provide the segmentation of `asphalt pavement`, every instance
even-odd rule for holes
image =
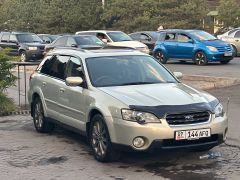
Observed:
[[[178,61],[169,61],[166,65],[167,68],[174,72],[175,71],[181,72],[184,74],[197,75],[208,76],[223,77],[236,78],[240,78],[240,57],[236,58],[234,58],[229,64],[225,65],[223,65],[219,63],[211,63],[206,66],[198,66],[194,64],[192,63],[194,62],[187,62],[183,63]]]
[[[84,137],[61,128],[57,128],[52,134],[40,134],[35,131],[33,125],[31,116],[12,116],[0,117],[0,165],[1,179],[16,180],[34,179],[39,180],[77,180],[90,180],[94,179],[107,180],[144,180],[148,179],[155,180],[165,179],[178,180],[221,180],[225,179],[230,180],[239,180],[240,174],[240,152],[239,119],[240,99],[239,95],[240,89],[240,85],[228,88],[211,90],[209,92],[219,98],[225,107],[227,106],[228,98],[230,99],[228,110],[229,120],[229,130],[226,143],[212,149],[211,152],[221,153],[221,157],[214,159],[199,159],[200,155],[204,155],[209,152],[170,151],[166,151],[151,153],[123,153],[121,158],[118,162],[106,163],[99,163],[93,158],[92,153]]]

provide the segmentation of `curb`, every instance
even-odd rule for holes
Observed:
[[[192,87],[192,85],[194,86],[204,90],[211,89],[221,88],[228,87],[240,84],[240,79],[236,78],[232,78],[218,77],[207,76],[195,75],[184,75],[182,79],[184,83],[189,84],[186,82],[189,82]]]
[[[31,111],[29,110],[21,110],[17,111],[4,113],[0,113],[0,117],[14,115],[27,115],[31,114]]]

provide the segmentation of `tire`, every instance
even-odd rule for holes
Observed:
[[[107,127],[104,121],[104,119],[102,115],[98,114],[96,114],[91,120],[89,136],[90,145],[92,149],[95,159],[100,162],[109,162],[118,160],[120,156],[120,153],[114,149],[112,145]]]
[[[166,64],[167,62],[167,60],[163,52],[162,51],[159,51],[155,52],[154,56],[157,60],[163,64]]]
[[[208,64],[208,61],[206,56],[204,52],[200,51],[196,52],[196,53],[194,57],[194,61],[196,65],[203,66]]]
[[[221,64],[227,64],[231,61],[229,60],[225,60],[227,61],[220,61]]]
[[[38,97],[34,99],[33,106],[32,111],[33,109],[33,120],[36,131],[40,133],[49,133],[53,131],[54,129],[54,124],[50,122],[49,123],[44,115],[43,108],[43,107],[42,103],[39,97]]]
[[[20,53],[20,61],[23,62],[27,62],[28,61],[28,57],[26,51],[22,50]]]
[[[238,51],[237,53],[237,48],[233,45],[232,44],[233,50],[233,57],[237,57]]]

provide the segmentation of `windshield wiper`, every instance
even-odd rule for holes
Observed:
[[[119,86],[133,85],[137,85],[146,84],[150,84],[163,83],[161,82],[131,82],[127,83],[119,84]]]
[[[218,39],[216,38],[214,39],[210,39],[206,41],[213,41]]]

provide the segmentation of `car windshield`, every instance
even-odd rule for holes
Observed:
[[[33,34],[18,34],[17,37],[18,41],[22,43],[27,42],[42,42],[42,41],[37,35]]]
[[[93,86],[98,87],[118,86],[137,85],[146,84],[169,83],[175,83],[177,82],[175,78],[161,65],[153,58],[149,56],[145,56],[141,55],[142,56],[131,55],[133,56],[121,56],[101,57],[87,58],[86,61],[88,71],[91,82]]]
[[[53,41],[57,39],[57,38],[61,36],[58,35],[50,35],[49,38]]]
[[[160,33],[158,32],[156,32],[152,31],[154,32],[149,32],[150,35],[153,39],[154,40],[156,41],[159,40]]]
[[[104,45],[104,44],[101,40],[94,36],[78,36],[80,37],[76,37],[75,39],[77,43],[77,44],[81,46],[82,45]]]
[[[112,40],[112,41],[116,42],[127,41],[132,41],[132,38],[126,34],[122,32],[108,32],[107,34]]]
[[[203,41],[207,41],[216,40],[217,38],[210,34],[204,31],[194,31],[190,33],[190,34],[199,40]]]

